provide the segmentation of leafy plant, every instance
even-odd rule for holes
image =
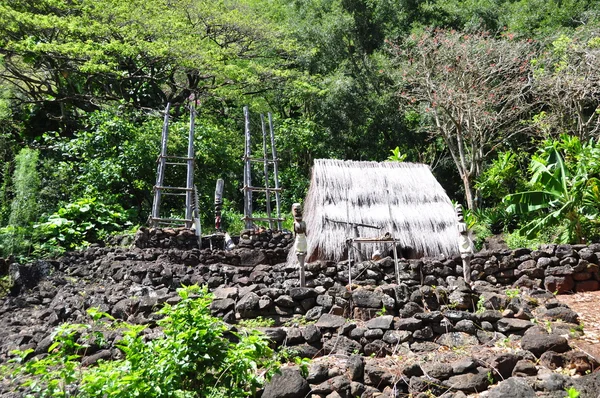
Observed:
[[[389,151],[392,153],[387,159],[389,161],[403,162],[407,158],[407,154],[400,153],[400,149],[397,145],[397,147]]]
[[[260,316],[257,317],[252,319],[244,319],[238,322],[239,327],[254,329],[252,328],[270,327],[274,325],[275,323],[276,322],[272,319],[268,318],[264,318]]]
[[[484,295],[480,295],[478,300],[477,305],[476,313],[478,314],[482,313],[486,310],[485,305],[486,300]]]
[[[304,326],[316,323],[318,321],[314,320],[309,320],[303,315],[299,316],[295,316],[284,323],[283,326],[290,327]]]
[[[561,225],[565,227],[564,234],[558,237],[559,242],[580,243],[587,239],[586,228],[591,223],[595,223],[598,215],[598,209],[597,204],[600,200],[600,180],[590,173],[597,171],[600,158],[600,150],[591,139],[576,156],[579,161],[575,167],[568,168],[559,149],[559,143],[555,141],[549,142],[540,155],[532,158],[530,168],[533,174],[529,183],[531,190],[509,195],[505,199],[508,213],[533,215],[534,219],[521,228],[520,232],[528,238],[533,238],[542,231],[553,226]],[[563,136],[563,142],[574,141]],[[586,153],[586,158],[580,157]]]
[[[566,398],[578,398],[580,397],[580,393],[576,388],[571,386],[565,390],[567,394],[565,397]]]
[[[492,372],[490,371],[488,371],[486,376],[487,380],[490,385],[494,384],[494,377]]]
[[[45,222],[34,225],[34,229],[37,239],[40,243],[38,250],[43,253],[58,248],[69,250],[77,248],[101,241],[111,233],[119,231],[130,225],[128,214],[118,205],[106,205],[93,198],[82,198],[61,208],[55,213],[49,216]]]
[[[83,368],[77,360],[84,346],[76,341],[83,325],[65,325],[57,329],[55,341],[45,358],[26,361],[32,350],[18,353],[17,362],[22,364],[12,372],[22,386],[27,387],[41,397],[103,397],[108,396],[122,398],[137,396],[150,397],[248,397],[278,370],[279,364],[264,335],[256,331],[231,332],[220,320],[210,315],[210,303],[212,298],[204,287],[192,286],[178,289],[181,300],[173,306],[167,304],[158,313],[164,316],[159,322],[165,337],[148,341],[140,335],[146,326],[115,322],[112,327],[122,329],[123,337],[118,346],[125,355],[124,359],[112,361],[100,362],[94,367]],[[113,320],[103,312],[93,311],[89,313],[97,323],[102,319]]]
[[[489,208],[496,208],[503,197],[513,192],[521,190],[525,187],[525,182],[522,176],[523,174],[519,166],[520,160],[520,156],[511,151],[499,153],[497,158],[492,161],[476,182],[475,187],[478,191],[484,202]]]
[[[510,299],[516,298],[519,296],[520,290],[517,288],[513,289],[506,289],[505,292],[506,296]]]

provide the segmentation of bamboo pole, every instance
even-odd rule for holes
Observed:
[[[269,175],[267,153],[267,148],[266,129],[265,124],[264,115],[260,114],[263,142],[263,171],[264,175],[265,183],[266,204],[267,218],[269,218],[269,226],[272,231],[274,228],[274,223],[271,217],[271,204],[269,186]]]
[[[282,231],[281,212],[281,197],[279,189],[280,189],[278,175],[278,162],[277,153],[275,145],[273,123],[272,119],[272,115],[269,111],[268,115],[270,135],[271,146],[273,163],[274,167],[273,171],[274,173],[274,182],[276,190],[275,192],[277,220],[278,230]]]

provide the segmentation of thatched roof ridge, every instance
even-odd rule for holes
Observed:
[[[307,226],[308,254],[307,259],[312,262],[318,258],[339,261],[345,254],[345,241],[354,234],[352,227],[346,223],[366,224],[380,227],[380,230],[358,226],[359,237],[374,237],[388,232],[401,242],[401,246],[411,248],[421,256],[454,255],[458,252],[458,236],[457,221],[452,203],[427,165],[404,162],[372,162],[319,159],[314,162],[310,186],[304,205],[304,219]],[[363,251],[369,256],[377,245],[363,245]]]

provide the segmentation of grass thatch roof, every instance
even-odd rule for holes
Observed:
[[[417,257],[442,255],[451,256],[458,253],[458,236],[457,221],[451,201],[427,165],[402,162],[367,162],[319,159],[315,161],[309,190],[304,205],[304,219],[307,225],[308,261],[323,259],[339,261],[346,255],[346,239],[354,236],[353,227],[339,221],[377,226],[381,229],[358,227],[359,237],[376,237],[387,232],[400,241],[401,247],[413,249]],[[369,258],[377,245],[363,243],[362,250]],[[290,253],[290,260],[295,259],[295,253]]]

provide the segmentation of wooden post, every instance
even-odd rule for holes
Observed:
[[[217,231],[221,231],[221,214],[223,202],[223,197],[224,179],[217,179],[214,197],[215,213],[215,228]]]
[[[244,209],[245,229],[251,229],[253,225],[251,218],[252,216],[252,204],[251,177],[250,140],[250,127],[249,110],[247,106],[242,109],[244,110],[245,128],[245,153],[244,158],[245,162],[244,175],[244,186],[245,202]]]
[[[274,182],[276,190],[275,194],[276,200],[276,206],[277,220],[278,230],[282,230],[281,214],[280,201],[281,201],[279,188],[278,169],[278,162],[277,153],[275,145],[273,123],[272,119],[272,115],[269,111],[268,115],[270,134],[271,146],[272,154],[272,158],[274,166],[273,173],[274,171]]]
[[[359,262],[365,261],[364,260],[364,258],[362,254],[362,245],[359,243],[356,244],[357,256]],[[353,231],[354,238],[359,238],[359,231],[358,227],[360,227],[356,224],[352,223]]]
[[[200,217],[199,210],[199,204],[198,191],[196,186],[194,184],[193,190],[194,198],[194,212],[193,210],[194,215],[193,222],[195,226],[195,229],[199,247],[199,249],[202,249],[202,234]]]
[[[157,177],[156,184],[154,188],[154,198],[152,210],[152,217],[151,226],[154,227],[158,226],[158,222],[155,220],[160,217],[161,191],[160,187],[162,187],[164,179],[164,173],[166,164],[168,132],[169,122],[170,103],[167,103],[164,119],[161,142],[161,151],[157,163]]]
[[[394,237],[393,243],[393,247],[394,261],[396,274],[397,284],[399,285],[401,281],[400,280],[400,272],[398,259],[397,248],[397,243]]]
[[[267,158],[267,149],[266,130],[265,126],[264,115],[260,114],[263,140],[263,162],[264,166],[263,168],[265,183],[266,193],[266,205],[267,217],[269,220],[269,227],[272,231],[274,228],[274,224],[271,218],[271,204],[269,186],[268,165],[269,161]]]
[[[187,162],[186,197],[186,220],[193,220],[194,188],[194,184],[193,180],[194,174],[194,159],[195,155],[194,150],[195,120],[195,108],[192,101],[190,104],[190,120],[188,148]],[[186,221],[186,228],[191,228],[193,223],[192,221]]]
[[[354,263],[354,243],[352,239],[348,239],[346,242],[347,246],[348,256],[348,278],[349,282],[348,283],[350,291],[352,291],[352,267]]]

